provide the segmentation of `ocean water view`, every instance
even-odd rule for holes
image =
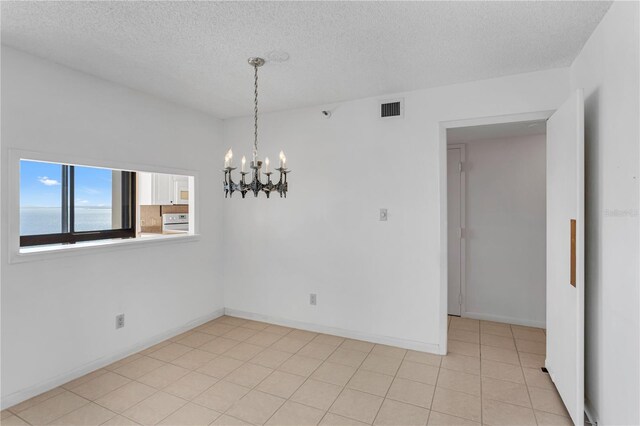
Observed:
[[[113,193],[113,171],[109,169],[35,161],[34,160],[20,159],[20,235],[29,235],[52,234],[62,232],[62,210],[63,196],[66,190],[69,207],[74,206],[74,230],[79,231],[95,231],[112,229],[112,205],[114,197],[119,195]],[[74,176],[72,179],[64,176]]]
[[[55,233],[61,232],[62,225],[61,212],[61,207],[20,207],[20,235],[33,235]],[[112,212],[111,207],[75,207],[75,230],[80,231],[103,230],[112,229]]]

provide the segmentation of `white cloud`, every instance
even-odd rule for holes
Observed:
[[[85,193],[93,195],[100,194],[100,191],[96,189],[88,187],[79,187],[78,190]]]
[[[54,179],[51,179],[45,176],[38,178],[39,182],[45,185],[46,186],[53,186],[60,185],[62,184],[58,181]]]

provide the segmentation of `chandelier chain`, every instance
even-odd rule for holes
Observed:
[[[257,161],[258,147],[258,66],[257,63],[254,67],[254,145],[253,156],[256,162]]]

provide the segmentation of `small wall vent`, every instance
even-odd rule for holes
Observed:
[[[401,117],[403,114],[403,102],[400,98],[396,100],[392,100],[382,101],[380,104],[380,118]]]

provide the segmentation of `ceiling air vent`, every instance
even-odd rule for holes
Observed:
[[[400,99],[396,99],[398,100],[384,101],[380,103],[380,118],[401,117],[403,114],[403,101]]]

